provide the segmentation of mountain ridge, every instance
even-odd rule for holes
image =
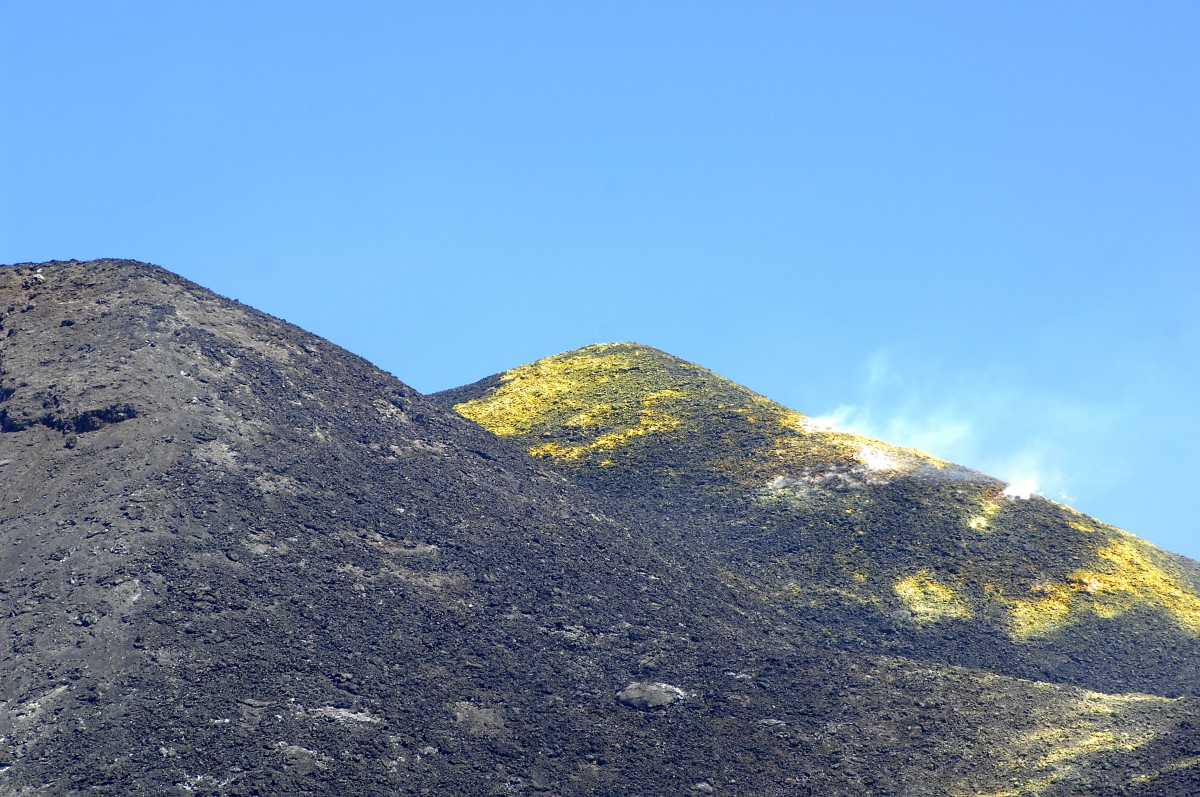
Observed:
[[[1186,667],[1189,643],[1157,605],[1125,610],[1179,646],[1162,654],[1168,668],[1139,676],[1117,667],[1108,692],[1081,686],[1097,663],[1075,671],[1058,660],[1020,665],[1055,677],[1042,683],[951,660],[932,644],[969,633],[953,616],[919,625],[887,572],[857,583],[847,551],[867,517],[917,483],[909,474],[871,485],[849,441],[821,437],[808,449],[786,443],[812,433],[746,419],[729,384],[727,408],[655,393],[680,387],[649,381],[606,414],[499,437],[326,341],[150,265],[113,260],[0,267],[0,468],[7,489],[0,510],[0,581],[6,681],[0,688],[0,795],[523,794],[1046,795],[1178,795],[1192,787],[1200,760],[1200,708]],[[1017,645],[998,624],[973,641],[968,654]],[[928,550],[902,551],[894,538],[878,534],[876,554],[892,545],[904,562],[930,561]],[[1076,625],[1026,645],[1057,656]],[[726,430],[717,443],[684,431],[695,416]],[[995,527],[1038,521],[1040,510],[986,517]],[[764,486],[780,461],[797,468],[795,485]],[[953,506],[956,534],[978,505],[964,493]],[[937,590],[915,581],[916,601],[937,606]],[[799,533],[830,515],[820,534]]]

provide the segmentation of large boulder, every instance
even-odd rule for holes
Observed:
[[[669,684],[658,682],[636,682],[627,686],[616,695],[616,699],[621,703],[629,707],[644,710],[664,708],[686,697],[687,693],[678,687]]]

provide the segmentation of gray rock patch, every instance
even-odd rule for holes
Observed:
[[[678,687],[669,684],[658,682],[636,682],[627,686],[616,695],[616,699],[624,705],[641,710],[648,710],[658,708],[664,708],[686,697],[687,693]]]

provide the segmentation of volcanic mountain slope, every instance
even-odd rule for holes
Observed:
[[[439,397],[459,412],[597,490],[685,519],[686,547],[708,549],[732,589],[752,593],[836,644],[960,664],[982,665],[996,672],[1111,691],[1139,690],[1164,695],[1195,694],[1200,685],[1200,565],[1042,497],[1017,495],[1004,482],[914,451],[831,429],[694,365],[637,344],[595,345],[545,359]]]
[[[655,415],[666,396],[637,398],[639,432],[613,427],[604,473],[625,473],[619,489],[593,480],[599,491],[479,427],[329,343],[151,266],[125,261],[28,265],[0,268],[0,589],[4,679],[0,692],[0,795],[660,794],[937,795],[1187,794],[1200,761],[1196,699],[1168,694],[1111,694],[886,653],[887,644],[828,646],[847,632],[820,624],[821,606],[801,612],[797,589],[753,567],[798,568],[800,559],[763,562],[750,543],[727,544],[723,501],[736,494],[737,468],[710,479],[712,491],[686,499],[687,473],[660,476],[661,454],[642,448],[644,475],[621,453],[682,425]],[[819,522],[787,480],[750,501],[754,511],[789,513]],[[1172,560],[1151,558],[1165,582],[1189,596]],[[1155,603],[1121,612],[1175,628]],[[929,605],[942,593],[918,580],[914,593]],[[581,447],[581,464],[597,434],[555,443]],[[865,630],[875,615],[841,613]]]
[[[579,482],[628,504],[679,519],[683,555],[704,551],[727,586],[779,610],[773,617],[780,634],[852,650],[899,654],[934,662],[985,667],[995,673],[1109,691],[1194,696],[1200,688],[1200,566],[1061,504],[1020,493],[998,480],[912,450],[834,430],[696,366],[644,345],[623,343],[596,345],[546,358],[435,397]]]

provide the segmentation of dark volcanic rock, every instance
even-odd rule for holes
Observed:
[[[696,659],[670,584],[692,584],[586,494],[368,364],[294,327],[215,296],[154,266],[106,261],[0,270],[3,414],[0,461],[7,489],[1,522],[7,650],[1,747],[10,768],[0,776],[16,790],[49,783],[51,792],[391,793],[420,785],[448,792],[485,793],[522,780],[542,756],[555,778],[584,764],[583,730],[604,716],[611,691],[628,680],[645,651],[673,651],[683,667]],[[505,717],[503,733],[479,733],[490,721],[456,722],[456,708],[466,701]]]
[[[691,793],[807,795],[1002,794],[1017,781],[1038,795],[1071,794],[1083,782],[1116,793],[1188,784],[1197,712],[1191,699],[1104,694],[853,648],[843,628],[804,625],[770,593],[746,589],[748,562],[714,557],[703,513],[630,492],[602,495],[344,351],[281,321],[212,294],[157,267],[121,260],[0,268],[0,587],[4,680],[0,688],[0,795],[672,794]],[[633,710],[613,697],[634,683],[646,708],[679,683],[688,693],[662,710]]]

